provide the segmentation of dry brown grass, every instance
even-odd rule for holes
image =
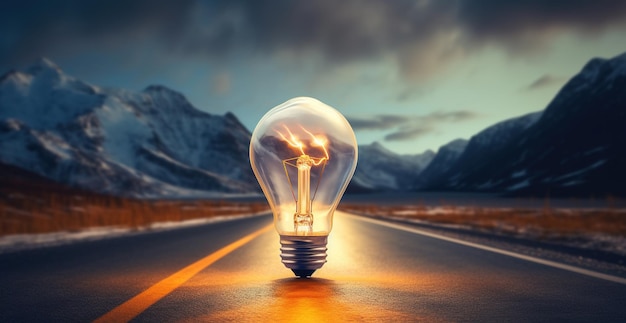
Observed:
[[[241,214],[256,213],[268,210],[268,205],[264,202],[254,202],[244,203],[215,200],[140,200],[90,194],[72,194],[62,193],[30,194],[22,192],[16,192],[4,196],[0,195],[0,236],[12,234],[33,233],[43,233],[61,231],[72,231],[95,227],[115,226],[119,227],[140,228],[153,223],[179,221]]]
[[[423,221],[434,224],[457,225],[494,232],[507,233],[518,233],[533,234],[539,236],[571,236],[583,234],[605,234],[626,237],[626,210],[613,208],[597,209],[554,209],[547,207],[539,209],[523,209],[445,206],[434,208],[417,205],[406,205],[402,206],[392,205],[383,206],[377,205],[341,204],[342,211],[372,216],[389,216]]]

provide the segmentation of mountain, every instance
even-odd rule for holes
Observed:
[[[490,163],[485,163],[484,157],[496,155],[500,152],[505,150],[512,140],[516,138],[525,130],[535,123],[540,117],[543,112],[535,112],[523,116],[502,121],[485,129],[471,137],[469,141],[459,140],[454,141],[448,145],[456,143],[456,148],[453,153],[448,152],[449,148],[442,151],[445,162],[432,163],[432,169],[425,170],[419,180],[422,187],[426,186],[432,189],[441,190],[454,190],[473,189],[472,185],[467,185],[468,179],[482,172],[488,173],[493,170],[485,167],[491,167]],[[475,188],[480,189],[490,188],[490,182]]]
[[[248,152],[250,133],[231,113],[220,116],[200,111],[191,105],[182,94],[162,86],[151,86],[139,92],[98,87],[69,76],[49,60],[43,59],[27,69],[10,71],[0,78],[0,162],[6,170],[15,167],[70,187],[109,194],[142,197],[168,197],[194,194],[259,192],[249,165]],[[626,94],[626,53],[611,59],[594,58],[563,87],[544,111],[507,120],[489,127],[467,140],[459,139],[441,147],[435,155],[431,150],[419,155],[397,155],[377,143],[361,146],[358,167],[347,192],[420,189],[427,190],[483,191],[531,195],[574,195],[587,196],[626,195]]]
[[[496,125],[498,133],[500,128],[510,128],[508,135],[486,136],[499,139],[498,143],[481,144],[474,139],[493,129],[489,128],[474,137],[457,163],[448,173],[446,181],[439,187],[429,187],[456,190],[468,190],[505,191],[512,194],[601,196],[610,195],[626,195],[626,167],[626,53],[611,59],[593,59],[561,89],[554,99],[541,114],[532,114]]]
[[[406,190],[412,189],[416,179],[419,174],[431,161],[435,155],[433,151],[428,150],[421,154],[413,155],[403,155],[397,154],[387,149],[377,142],[367,145],[363,145],[359,146],[359,159],[355,173],[347,192],[372,191]]]
[[[0,77],[0,163],[15,166],[63,184],[106,194],[146,197],[174,196],[207,192],[239,193],[256,191],[257,185],[250,168],[247,156],[250,133],[230,112],[223,116],[213,115],[200,111],[191,105],[182,94],[161,86],[151,86],[140,92],[97,87],[65,74],[58,66],[45,58],[23,70],[13,70]]]
[[[468,141],[464,139],[456,139],[440,147],[432,160],[427,166],[419,175],[415,180],[414,187],[422,189],[425,188],[432,190],[442,189],[446,188],[445,184],[450,175],[450,170],[456,163],[468,144]]]

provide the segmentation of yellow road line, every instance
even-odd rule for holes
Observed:
[[[271,224],[240,239],[193,263],[159,282],[95,320],[95,322],[127,322],[135,317],[179,287],[194,276],[199,272],[230,253],[249,242],[258,236],[270,230],[274,226]]]

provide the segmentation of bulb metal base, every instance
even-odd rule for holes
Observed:
[[[323,266],[326,261],[327,242],[328,236],[296,236],[280,235],[281,251],[282,262],[285,266],[293,271],[295,275],[302,278],[311,276],[315,271]]]

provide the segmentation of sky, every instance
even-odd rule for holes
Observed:
[[[76,0],[55,1],[5,0],[0,5],[0,73],[32,64],[40,57],[48,57],[69,74],[95,85],[140,91],[153,83],[164,85],[184,94],[195,107],[212,114],[234,113],[251,132],[265,112],[293,97],[310,96],[336,108],[350,121],[360,145],[377,141],[396,153],[414,154],[439,147],[457,138],[469,138],[483,129],[500,121],[544,109],[561,87],[593,57],[611,58],[626,51],[626,0],[526,0],[434,0],[430,1],[384,0],[235,0],[213,1],[112,0],[100,1]]]

